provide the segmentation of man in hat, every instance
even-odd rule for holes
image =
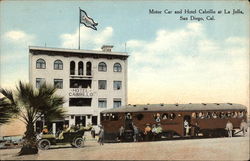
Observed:
[[[42,133],[44,134],[48,134],[48,129],[46,124],[43,128]]]
[[[226,128],[225,128],[228,132],[228,137],[232,137],[233,124],[229,121],[231,120],[228,120],[226,126]]]
[[[119,129],[119,140],[122,141],[124,137],[124,132],[125,130],[123,126],[122,125]]]
[[[102,125],[98,126],[100,127],[99,136],[99,137],[98,141],[100,145],[104,145],[103,140],[104,142],[104,129]]]
[[[242,133],[244,137],[246,133],[248,128],[247,124],[244,119],[243,119],[240,125],[240,129],[242,132]]]

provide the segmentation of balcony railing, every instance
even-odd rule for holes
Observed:
[[[88,71],[84,72],[76,70],[70,70],[70,76],[73,77],[93,77],[93,71],[91,70],[92,71]]]

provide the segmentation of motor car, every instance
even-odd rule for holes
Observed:
[[[78,148],[83,147],[85,139],[84,135],[85,131],[87,131],[91,130],[92,127],[87,127],[89,128],[82,128],[77,130],[73,130],[63,131],[59,132],[58,135],[48,134],[42,134],[38,140],[37,142],[38,146],[38,148],[42,150],[46,150],[50,148],[51,145],[65,144],[69,143],[73,146],[72,147]]]

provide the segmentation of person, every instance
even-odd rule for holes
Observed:
[[[103,140],[104,142],[104,129],[102,125],[100,125],[99,137],[98,141],[100,145],[104,145]]]
[[[163,114],[163,120],[166,120],[168,118],[167,114]]]
[[[196,113],[194,111],[191,116],[192,116],[193,119],[197,118],[196,117]]]
[[[157,129],[155,124],[153,124],[152,127],[153,140],[155,140],[157,136]]]
[[[199,129],[199,125],[198,122],[195,122],[194,129],[194,135],[197,136],[198,136],[200,128]]]
[[[92,138],[95,138],[95,128],[93,126],[91,129],[91,134]]]
[[[237,118],[237,112],[233,112],[232,118],[233,116],[233,118]]]
[[[156,122],[160,122],[161,121],[160,117],[160,113],[157,113],[155,119]]]
[[[173,120],[175,116],[174,113],[171,113],[170,116],[170,120]]]
[[[120,141],[123,140],[124,132],[125,130],[123,126],[122,125],[119,129],[119,137]]]
[[[199,112],[199,116],[198,114],[199,119],[204,119],[204,115],[203,112]]]
[[[63,134],[70,131],[70,127],[67,126],[69,125],[64,125],[63,127],[63,131],[59,134],[58,139],[64,139]]]
[[[70,132],[75,132],[76,127],[74,127],[76,126],[72,124],[70,127],[69,133]]]
[[[44,134],[48,134],[48,129],[46,124],[43,128],[42,133]]]
[[[146,124],[146,126],[144,130],[144,132],[145,140],[149,140],[149,138],[151,134],[152,131],[151,130],[150,124]]]
[[[133,136],[134,142],[137,142],[138,140],[139,131],[137,127],[133,124],[133,128],[134,134]]]
[[[80,130],[80,126],[81,125],[77,124],[76,125],[74,128],[75,132],[76,131]]]
[[[242,133],[244,137],[246,133],[248,128],[247,124],[244,119],[243,119],[240,125],[240,129],[242,132]]]
[[[185,136],[188,136],[189,135],[189,131],[190,127],[188,121],[186,120],[184,120],[184,124],[185,132]]]
[[[229,121],[231,120],[228,120],[226,126],[226,128],[225,128],[228,132],[228,137],[232,137],[233,124]]]
[[[158,140],[159,139],[161,138],[162,130],[161,124],[159,124],[161,123],[157,124],[156,131],[157,136],[156,134]]]
[[[131,120],[132,118],[131,114],[129,113],[127,113],[126,116],[126,120]]]
[[[214,112],[213,111],[212,116],[214,119],[217,118],[217,114]]]
[[[238,112],[238,118],[242,118],[244,115],[243,111],[239,111],[241,112]]]

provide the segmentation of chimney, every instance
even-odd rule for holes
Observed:
[[[107,52],[111,52],[111,50],[113,47],[113,45],[104,45],[101,47],[102,51]]]

